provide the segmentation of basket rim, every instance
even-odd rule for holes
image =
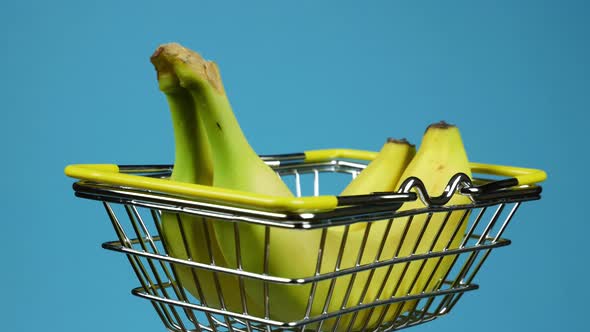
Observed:
[[[353,196],[341,196],[329,195],[294,197],[280,197],[197,184],[184,183],[156,177],[143,175],[150,172],[163,172],[171,170],[172,165],[128,165],[106,164],[70,164],[65,169],[65,174],[70,177],[85,182],[138,189],[150,192],[157,192],[191,199],[215,201],[230,205],[247,207],[253,209],[285,213],[315,213],[321,211],[332,211],[341,206],[374,203],[377,198],[381,202],[416,200],[415,194],[409,193],[409,188],[403,192],[387,193]],[[535,186],[546,179],[547,175],[544,170],[511,166],[470,162],[470,166],[473,173],[503,177],[503,179],[494,181],[479,187],[465,188],[470,189],[472,194],[482,191],[477,189],[484,188],[487,194],[502,189],[531,186]],[[311,150],[300,153],[261,156],[263,160],[273,167],[300,163],[307,164],[331,162],[336,163],[350,160],[368,163],[376,157],[377,152],[373,151],[346,149],[325,149],[323,150]]]

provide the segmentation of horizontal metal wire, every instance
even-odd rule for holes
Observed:
[[[296,278],[288,278],[259,273],[250,272],[242,270],[181,259],[176,258],[166,255],[162,255],[134,249],[123,245],[118,241],[103,242],[102,247],[109,250],[136,256],[159,260],[191,267],[207,271],[211,271],[279,284],[285,284],[302,285],[336,278],[352,274],[398,264],[427,259],[449,256],[483,250],[489,250],[509,245],[512,241],[500,238],[493,242],[469,247],[430,252],[422,254],[414,254],[411,256],[393,258],[365,264],[360,264],[354,267],[338,269],[338,271],[319,274],[312,276],[303,276]],[[472,235],[471,239],[479,239],[481,235]],[[131,243],[139,243],[139,239],[133,239]],[[491,241],[493,238],[486,238],[486,241]]]
[[[168,298],[155,296],[148,292],[142,287],[132,289],[133,295],[153,301],[169,304],[180,307],[206,312],[212,314],[224,315],[235,318],[264,324],[275,327],[288,328],[295,328],[300,326],[312,324],[320,321],[359,311],[382,306],[390,304],[453,294],[457,294],[475,290],[480,286],[476,284],[470,284],[468,285],[462,285],[452,288],[419,294],[398,297],[375,301],[370,303],[348,308],[311,318],[290,322],[286,322],[262,318],[209,307],[198,304],[175,300]],[[169,288],[172,284],[166,284]]]

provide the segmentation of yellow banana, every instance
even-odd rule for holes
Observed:
[[[388,138],[387,142],[383,145],[376,158],[361,172],[353,179],[341,193],[340,196],[351,195],[358,195],[369,194],[373,192],[383,192],[395,190],[394,188],[407,165],[415,154],[415,147],[405,139],[397,140],[399,139]]]
[[[171,180],[206,185],[211,185],[213,181],[213,163],[210,147],[203,124],[199,115],[202,111],[199,106],[194,104],[191,96],[186,89],[182,88],[176,75],[168,65],[166,58],[171,56],[169,48],[159,48],[150,59],[157,71],[159,88],[166,96],[171,114],[174,134],[175,148],[175,157]],[[225,263],[217,244],[211,223],[201,217],[184,214],[169,213],[164,211],[161,217],[162,234],[169,254],[175,258],[188,259],[198,262],[209,264],[212,257],[217,265],[224,265]],[[239,311],[241,307],[237,279],[223,274],[218,274],[216,281],[212,272],[194,269],[183,265],[176,265],[175,268],[179,281],[189,292],[209,306],[220,308],[221,304],[217,291],[222,291],[226,308]]]
[[[404,139],[400,140],[389,138],[377,155],[357,177],[350,182],[340,195],[362,195],[377,192],[384,192],[397,190],[396,186],[405,168],[415,154],[415,146]],[[368,237],[371,242],[366,244],[360,263],[365,264],[386,257],[391,256],[394,242],[390,240],[386,242],[380,254],[378,251],[380,242],[386,234],[388,219],[371,223]],[[367,304],[369,298],[362,293],[366,283],[370,282],[373,288],[384,279],[385,269],[378,269],[375,273],[363,272],[356,275],[351,293],[346,302],[346,307],[356,306],[360,301]],[[341,267],[346,268],[352,267],[356,264],[357,254],[368,223],[355,223],[350,226],[348,236],[346,252]],[[351,320],[354,316],[353,330],[358,330],[364,321],[367,311],[362,311],[354,315],[349,314],[340,319],[330,319],[323,326],[329,329],[337,322],[338,326],[337,330],[347,330]],[[343,305],[345,290],[352,278],[345,277],[339,279],[336,283],[335,291],[329,307],[329,311],[337,310]],[[328,237],[329,243],[333,243],[332,248],[337,248],[336,244],[342,235],[342,228],[329,231]],[[328,265],[333,269],[335,263],[332,258],[327,258]]]
[[[397,186],[400,187],[407,178],[413,176],[422,180],[428,193],[432,197],[441,195],[452,176],[458,173],[463,173],[471,177],[469,163],[458,128],[443,122],[430,125],[427,129],[417,153],[404,172]],[[411,222],[408,216],[394,220],[393,232],[401,234],[410,221],[409,229],[398,256],[402,257],[410,255],[418,242],[415,253],[422,254],[432,251],[440,251],[449,244],[448,248],[457,248],[465,233],[468,217],[463,211],[455,211],[446,219],[446,212],[434,213],[428,221],[428,214],[422,214],[414,216]],[[447,256],[441,260],[434,258],[426,261],[421,260],[395,266],[385,288],[389,290],[396,290],[395,294],[389,293],[377,294],[380,298],[384,298],[431,291],[440,283],[450,267],[453,260],[453,256]],[[403,305],[395,304],[387,307],[387,312],[383,314],[383,308],[377,308],[371,318],[371,323],[379,320],[391,320],[401,313],[412,310],[418,301],[409,301]],[[471,203],[470,199],[466,196],[455,194],[446,205],[461,205]],[[424,203],[420,199],[406,203],[399,210],[403,211],[424,208]],[[424,228],[424,234],[419,241],[419,235]],[[441,228],[440,235],[436,238]]]
[[[291,192],[276,173],[263,162],[249,144],[244,136],[227,99],[217,66],[212,62],[206,61],[194,52],[176,44],[172,44],[174,56],[167,60],[183,88],[191,95],[194,105],[202,111],[198,114],[202,120],[212,149],[214,170],[213,185],[237,190],[281,196],[292,196]],[[214,221],[213,225],[215,236],[227,267],[289,278],[312,276],[316,269],[316,262],[322,231],[293,230],[272,228],[270,234],[268,265],[265,272],[265,227],[239,222],[240,266],[238,262],[234,224],[230,222]],[[358,256],[361,264],[372,262],[383,244],[380,259],[387,259],[396,251],[401,239],[403,220],[396,220],[392,223],[387,220],[349,228],[343,227],[331,228],[327,231],[320,274],[355,266]],[[362,299],[365,304],[383,296],[377,293],[377,287],[367,287],[365,296],[361,299],[364,287],[370,279],[371,285],[385,283],[384,294],[391,295],[396,285],[390,281],[401,278],[399,271],[394,273],[386,280],[386,268],[380,268],[373,272],[366,271],[353,277],[340,278],[336,281],[325,280],[318,283],[309,315],[313,317],[325,312],[355,305]],[[312,285],[301,286],[269,284],[268,302],[270,311],[267,316],[263,309],[266,303],[263,283],[255,280],[245,279],[244,283],[250,314],[283,321],[299,320],[304,317]],[[364,319],[354,321],[332,319],[323,323],[323,329],[333,330],[337,321],[336,331],[348,330],[348,324],[353,324],[353,330],[358,330],[365,326]],[[412,170],[419,176],[427,178],[438,172],[438,176],[445,176],[438,168],[425,173],[417,154]],[[410,242],[418,240],[414,236],[418,231],[419,222],[412,222],[409,233],[399,256],[407,253]],[[418,272],[412,265],[398,290],[411,291],[406,278]],[[441,161],[452,174],[464,170],[442,157]],[[428,144],[426,137],[422,155],[433,154],[438,143]],[[360,179],[346,193],[363,192],[363,185]],[[340,249],[343,253],[343,258],[336,267]],[[374,171],[380,176],[392,176],[386,172]],[[377,315],[371,315],[369,324],[374,324]],[[349,294],[346,290],[351,282],[355,282]],[[416,283],[412,290],[426,285]],[[437,270],[437,276],[442,269],[445,264],[441,264]],[[328,296],[330,287],[334,289],[332,296]],[[358,318],[363,318],[368,312],[360,313]],[[346,236],[345,245],[341,250],[341,243]],[[395,158],[397,164],[405,158]],[[365,189],[371,191],[381,191],[381,189]],[[359,255],[362,245],[366,249]],[[418,251],[425,249],[420,245]],[[410,203],[403,208],[410,208]],[[438,223],[431,221],[431,226]],[[445,177],[446,182],[450,175]]]

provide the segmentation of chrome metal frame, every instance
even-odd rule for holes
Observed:
[[[73,185],[77,197],[102,201],[119,240],[103,243],[103,248],[125,254],[141,286],[132,289],[132,294],[150,301],[167,329],[174,331],[325,331],[322,327],[328,320],[336,321],[332,330],[349,330],[361,310],[372,312],[379,307],[385,308],[374,331],[396,330],[430,321],[449,312],[464,294],[479,287],[472,281],[493,249],[511,244],[502,235],[522,202],[539,199],[541,190],[539,186],[514,187],[514,182],[508,179],[494,181],[481,179],[471,180],[462,173],[450,179],[446,192],[439,197],[430,197],[419,179],[413,178],[406,181],[399,192],[343,197],[339,197],[339,208],[329,212],[309,213],[286,213],[225,205],[221,202],[205,202],[132,188],[115,187],[104,184],[79,181]],[[260,273],[219,265],[214,262],[199,262],[169,256],[161,235],[161,211],[201,216],[234,223],[235,241],[240,242],[238,223],[252,223],[265,227],[265,272]],[[391,226],[399,217],[409,217],[405,232],[415,216],[423,214],[430,218],[435,214],[446,214],[446,220],[453,212],[468,220],[468,229],[458,248],[449,248],[450,240],[445,250],[433,251],[434,246],[443,227],[439,231],[428,252],[399,257],[400,243],[395,256],[384,259],[380,257]],[[267,269],[269,241],[274,228],[290,228],[299,231],[321,230],[322,238],[318,252],[316,274],[292,278],[269,274]],[[346,235],[353,223],[368,222],[360,250],[364,250],[371,224],[376,221],[389,223],[380,244],[379,252],[371,263],[360,264],[361,252],[355,266],[335,269],[327,273],[320,273],[324,241],[329,227],[343,227]],[[388,297],[383,294],[385,282],[395,266],[404,266],[403,277],[410,262],[421,262],[421,269],[427,261],[437,260],[437,266],[447,256],[452,257],[452,267],[435,290],[399,297]],[[319,195],[322,174],[338,172],[355,176],[367,165],[339,160],[322,163],[303,163],[301,154],[263,157],[283,177],[295,177],[295,191],[300,197],[302,190],[301,174],[313,174],[312,188],[314,195]],[[309,316],[317,285],[322,281],[328,281],[333,285],[339,278],[351,276],[346,295],[347,299],[353,287],[363,287],[361,299],[365,297],[370,286],[379,289],[377,299],[351,307],[346,307],[314,317]],[[269,284],[289,284],[293,287],[311,286],[306,316],[296,321],[280,321],[273,318],[268,292]],[[202,295],[200,301],[187,292],[176,275],[177,266],[186,266],[203,271],[212,271],[215,280],[221,307],[209,306]],[[219,274],[233,275],[238,279],[243,307],[241,312],[230,311],[225,306],[218,279]],[[244,280],[256,280],[264,284],[265,317],[249,315],[244,293]],[[168,177],[172,167],[168,165],[120,166],[121,172],[158,177]],[[385,313],[392,304],[417,300],[414,310],[408,313],[396,312],[395,319],[385,321]],[[396,211],[403,203],[421,198],[429,208],[409,211]],[[452,196],[463,194],[473,199],[471,204],[459,206],[444,206]],[[377,268],[388,269],[381,285],[371,282]],[[354,285],[355,276],[368,270],[369,276],[365,285]],[[346,328],[337,325],[345,314],[353,318]],[[338,261],[341,260],[347,237],[343,235]],[[324,309],[328,306],[333,289],[331,285]],[[367,319],[362,330],[367,330]]]

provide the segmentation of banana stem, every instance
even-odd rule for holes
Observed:
[[[165,52],[163,47],[159,47],[150,59],[156,70],[160,90],[166,95],[170,110],[174,132],[175,146],[175,161],[171,179],[178,181],[208,185],[213,183],[213,163],[210,145],[202,121],[200,112],[196,107],[189,92],[181,86],[180,82],[167,58],[169,54]]]

